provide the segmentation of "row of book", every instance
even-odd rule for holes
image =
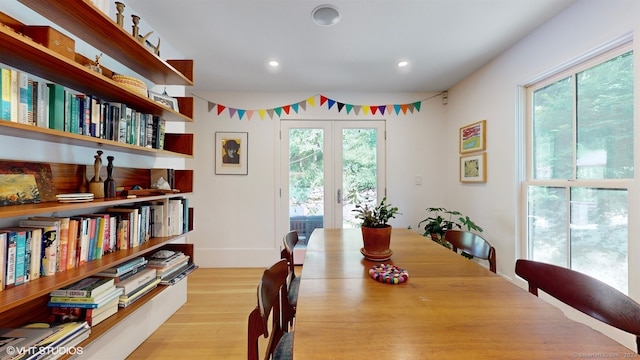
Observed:
[[[194,264],[189,262],[190,257],[181,251],[161,250],[154,253],[149,257],[137,257],[133,259],[58,290],[51,292],[48,304],[51,315],[49,321],[53,323],[72,321],[85,321],[92,326],[96,325],[117,312],[119,308],[127,307],[141,298],[159,285],[172,285],[181,280],[198,267]]]
[[[64,271],[78,267],[88,262],[101,258],[104,254],[136,247],[145,243],[152,238],[180,235],[187,232],[188,202],[186,198],[176,197],[165,202],[147,203],[110,207],[99,213],[83,214],[67,217],[32,217],[20,221],[16,227],[0,228],[0,290],[14,286],[18,286],[43,276],[51,276]]]
[[[42,127],[145,147],[160,149],[164,148],[165,121],[161,117],[137,111],[123,103],[109,101],[68,89],[59,84],[53,83],[19,70],[0,68],[0,120],[5,120]]]

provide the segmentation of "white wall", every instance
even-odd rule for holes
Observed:
[[[195,195],[192,200],[195,211],[195,232],[190,238],[196,245],[198,264],[204,267],[246,267],[267,266],[278,259],[282,236],[288,229],[277,229],[276,212],[278,201],[279,175],[277,171],[279,145],[277,136],[279,118],[262,120],[256,115],[250,120],[238,120],[237,115],[230,119],[226,110],[218,117],[216,110],[208,111],[208,101],[239,109],[270,109],[304,100],[315,94],[289,93],[207,93],[194,90],[196,101],[195,122],[186,128],[195,133]],[[391,223],[395,226],[416,228],[417,223],[426,216],[425,207],[438,206],[445,201],[441,190],[444,184],[438,170],[440,163],[436,158],[441,152],[443,124],[442,119],[444,108],[438,95],[422,103],[421,111],[405,115],[348,115],[338,113],[335,108],[320,107],[316,97],[316,107],[287,115],[287,119],[386,119],[387,137],[387,194],[390,201],[403,212]],[[213,139],[216,131],[248,132],[248,175],[215,175]],[[322,94],[334,100],[354,105],[403,104],[425,99],[435,94],[396,94],[390,93],[350,94],[328,94]],[[422,176],[422,186],[415,185],[415,176]]]
[[[484,227],[484,234],[496,248],[499,273],[523,285],[514,275],[515,259],[523,256],[517,216],[520,204],[518,179],[517,175],[521,160],[517,153],[519,145],[517,124],[521,119],[518,114],[523,110],[518,109],[518,87],[543,74],[586,53],[626,34],[634,33],[637,37],[640,11],[640,2],[633,0],[600,1],[596,0],[579,0],[575,4],[521,41],[478,71],[450,89],[446,115],[446,137],[454,139],[460,126],[482,119],[487,119],[488,183],[480,185],[463,185],[456,181],[456,160],[458,155],[453,147],[447,154],[448,172],[447,205],[468,214]],[[569,316],[589,324],[635,350],[635,344],[632,336],[610,328],[581,314],[564,309]],[[630,238],[630,274],[636,273],[639,253],[637,242]],[[630,277],[630,296],[640,299],[639,293],[640,283],[637,278]],[[634,219],[637,212],[637,194],[631,194],[629,219]],[[636,221],[630,220],[630,234],[635,234]],[[634,45],[638,69],[638,46]]]

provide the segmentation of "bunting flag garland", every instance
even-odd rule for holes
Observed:
[[[227,109],[230,119],[237,115],[238,120],[247,119],[251,121],[255,114],[262,120],[266,118],[273,119],[282,117],[282,115],[298,114],[302,111],[307,111],[307,105],[315,109],[316,103],[316,98],[319,97],[319,106],[324,107],[328,110],[336,109],[338,113],[342,113],[358,115],[405,115],[408,113],[420,112],[422,102],[443,94],[440,93],[424,99],[410,103],[378,105],[355,105],[337,101],[320,94],[312,96],[302,101],[273,108],[252,110],[235,108],[210,101],[193,94],[192,95],[207,101],[209,113],[215,109],[218,117]]]

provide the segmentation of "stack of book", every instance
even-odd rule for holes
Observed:
[[[95,277],[89,277],[78,282],[50,293],[50,300],[48,303],[51,313],[50,322],[57,323],[75,321],[85,321],[91,326],[96,325],[117,312],[118,308],[118,299],[123,290],[115,286],[114,279]]]
[[[67,355],[77,355],[80,348],[75,349],[78,344],[89,337],[91,330],[90,325],[85,321],[79,321],[75,322],[69,322],[60,324],[46,323],[30,323],[19,329],[27,331],[35,330],[44,331],[50,331],[52,334],[41,340],[30,347],[24,349],[26,350],[19,359],[24,360],[46,359],[51,360]],[[21,344],[19,349],[23,349]]]
[[[49,328],[2,328],[0,331],[0,359],[4,360],[19,357],[19,354],[16,353],[15,349],[26,350],[37,345],[39,343],[45,339],[53,335],[55,331]]]
[[[157,277],[161,280],[161,284],[166,285],[173,285],[182,279],[198,267],[194,264],[189,262],[190,257],[182,252],[178,251],[165,250],[161,250],[152,254],[148,259],[148,267],[154,269],[155,269]]]
[[[107,276],[114,279],[116,288],[121,289],[122,293],[119,297],[118,302],[118,306],[125,307],[131,304],[153,289],[159,284],[160,280],[156,275],[154,269],[147,268],[147,260],[143,257],[137,257],[127,262],[97,274],[100,276]]]

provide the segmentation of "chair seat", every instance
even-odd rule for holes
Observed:
[[[295,277],[291,282],[288,289],[288,293],[287,295],[289,302],[293,307],[297,307],[297,301],[300,283],[301,278],[299,277]]]
[[[293,332],[287,332],[283,334],[276,347],[273,354],[273,360],[289,360],[293,359]]]

